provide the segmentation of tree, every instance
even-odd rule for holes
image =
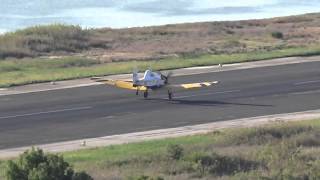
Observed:
[[[67,162],[65,162],[62,156],[51,154],[46,154],[40,149],[31,148],[33,149],[26,151],[20,155],[17,161],[11,161],[13,160],[8,161],[8,167],[6,171],[6,176],[7,180],[18,180],[16,179],[23,180],[93,180],[90,176],[84,172],[76,173],[72,168]]]

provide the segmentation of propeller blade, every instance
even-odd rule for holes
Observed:
[[[166,75],[162,74],[161,75],[164,79],[166,84],[167,84],[169,79],[172,75],[172,71],[169,71],[169,73],[168,71]]]

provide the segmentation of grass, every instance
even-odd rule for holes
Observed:
[[[5,172],[6,166],[6,165],[5,161],[0,160],[0,179],[4,179]]]
[[[140,143],[127,144],[95,149],[64,153],[65,159],[73,164],[77,170],[85,170],[98,179],[133,179],[144,176],[156,178],[161,177],[165,179],[196,179],[200,178],[231,179],[237,179],[240,177],[243,179],[273,179],[281,177],[284,179],[299,179],[303,177],[315,178],[319,178],[320,162],[319,156],[316,154],[320,152],[319,144],[320,130],[320,124],[319,119],[309,121],[289,123],[283,123],[255,128],[229,129],[202,135],[189,136],[185,137],[151,141]],[[179,145],[183,150],[183,156],[179,159],[170,159],[168,153],[173,153],[167,149],[172,145]],[[304,145],[300,142],[310,142],[310,137],[318,137],[315,142]]]
[[[118,29],[103,28],[95,29],[83,29],[77,26],[62,24],[56,24],[31,27],[2,35],[0,35],[0,59],[11,58],[17,58],[47,56],[71,56],[75,54],[80,54],[84,56],[100,59],[104,61],[119,61],[123,60],[127,61],[141,59],[145,60],[160,59],[164,57],[169,57],[189,55],[212,54],[224,54],[246,52],[254,52],[260,49],[274,49],[279,46],[286,47],[298,47],[314,45],[319,45],[319,33],[320,17],[319,13],[301,15],[257,20],[214,22],[176,24],[160,26],[130,28]],[[256,42],[247,44],[246,42]]]
[[[258,179],[263,177],[273,179],[278,178],[281,176],[285,179],[292,175],[292,178],[298,179],[304,176],[310,177],[315,176],[318,178],[316,171],[320,170],[319,148],[320,126],[319,119],[309,121],[289,123],[284,123],[256,128],[228,129],[207,134],[177,138],[114,146],[103,148],[64,153],[66,160],[74,164],[76,169],[82,170],[86,170],[98,179],[115,178],[122,178],[127,179],[144,176],[154,177],[162,177],[166,179],[189,179],[206,178],[229,179],[236,179],[241,176],[244,179]],[[183,148],[183,156],[178,160],[168,158],[168,148],[171,145],[177,145]],[[304,145],[300,142],[310,142],[310,137],[319,137],[313,143]],[[313,164],[308,166],[305,164]]]
[[[314,46],[312,47],[306,47],[290,48],[278,50],[246,53],[225,54],[219,55],[203,55],[195,57],[187,57],[169,58],[160,60],[146,61],[132,61],[124,62],[102,63],[100,61],[81,57],[68,57],[57,59],[42,59],[44,58],[6,60],[0,61],[0,88],[34,83],[54,81],[80,78],[103,75],[107,75],[123,73],[130,73],[136,67],[141,70],[144,70],[151,67],[154,70],[161,70],[197,66],[213,65],[262,60],[275,58],[295,56],[308,56],[320,54],[320,46]]]
[[[149,141],[138,143],[111,146],[100,148],[68,152],[62,154],[66,160],[74,166],[76,170],[85,170],[96,179],[135,179],[151,177],[153,178],[176,179],[307,179],[320,179],[320,159],[319,155],[320,151],[320,119],[315,120],[286,123],[280,123],[254,128],[245,128],[227,129],[202,135],[198,135]],[[0,161],[0,168],[4,168],[4,163]],[[4,176],[4,172],[0,172],[0,178]]]
[[[51,24],[53,25],[41,26],[35,26],[9,33],[0,36],[0,58],[3,59],[9,57],[15,57],[17,58],[38,56],[49,53],[54,53],[65,52],[72,53],[81,51],[88,48],[88,44],[86,43],[89,33],[88,31],[84,30],[79,26],[70,26],[59,24]]]
[[[107,28],[91,29],[83,29],[78,26],[58,24],[31,27],[0,35],[0,88],[34,83],[81,78],[85,77],[125,73],[131,72],[137,65],[141,71],[150,67],[155,70],[161,70],[195,66],[212,65],[269,59],[282,57],[320,55],[319,31],[320,19],[320,13],[296,16],[258,20],[192,23],[136,28],[112,29]]]

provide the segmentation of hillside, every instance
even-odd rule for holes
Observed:
[[[78,26],[56,25],[42,26],[32,27],[3,35],[0,36],[0,59],[48,56],[52,57],[59,56],[82,56],[96,59],[102,62],[136,60],[141,60],[158,59],[170,57],[191,57],[203,54],[219,54],[242,53],[258,51],[265,51],[281,49],[291,47],[301,47],[319,44],[320,38],[320,13],[304,15],[258,20],[194,23],[181,24],[161,26],[118,29],[103,28],[101,29],[82,29]]]

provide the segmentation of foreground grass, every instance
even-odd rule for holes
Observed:
[[[58,59],[34,59],[6,60],[0,61],[0,87],[7,87],[34,83],[64,80],[88,77],[92,76],[105,75],[124,73],[130,73],[134,67],[138,67],[141,71],[151,67],[154,70],[161,70],[179,68],[197,66],[213,65],[262,60],[284,57],[297,56],[303,56],[320,55],[320,46],[313,46],[311,47],[306,47],[292,48],[270,51],[231,54],[217,55],[204,55],[196,57],[175,58],[165,59],[154,61],[133,61],[125,62],[101,63],[97,60],[87,59],[79,57],[69,57]]]
[[[143,176],[155,177],[161,177],[165,179],[196,179],[200,178],[235,179],[257,179],[261,178],[270,179],[300,179],[304,177],[316,179],[320,177],[320,158],[319,154],[320,150],[320,124],[319,120],[314,120],[310,121],[289,123],[284,123],[258,128],[229,129],[204,135],[189,136],[180,138],[169,139],[122,145],[96,149],[65,153],[64,157],[75,166],[78,170],[85,170],[92,174],[96,179],[132,179]],[[183,154],[180,159],[173,159],[168,156],[168,148],[172,145],[179,145],[183,150]],[[218,164],[213,162],[218,160]]]
[[[137,179],[160,178],[167,179],[320,179],[320,120],[315,120],[287,123],[279,123],[257,128],[228,129],[214,132],[203,135],[188,136],[184,137],[150,141],[145,142],[111,146],[102,148],[63,153],[63,155],[67,161],[74,165],[77,170],[85,170],[96,179]],[[4,163],[0,161],[0,169],[4,168]]]

